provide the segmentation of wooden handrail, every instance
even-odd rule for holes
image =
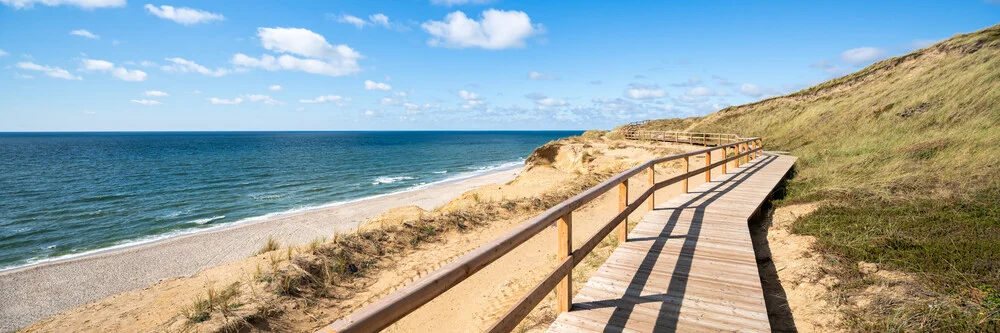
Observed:
[[[745,157],[751,159],[760,156],[763,141],[759,138],[750,138],[694,151],[653,159],[623,172],[560,203],[490,242],[438,269],[417,281],[319,330],[318,332],[371,332],[383,329],[440,295],[525,242],[559,220],[559,242],[557,258],[560,262],[556,269],[527,294],[497,322],[490,328],[489,332],[506,332],[511,330],[550,292],[558,286],[557,302],[561,311],[568,311],[571,306],[571,269],[581,262],[609,233],[618,228],[621,242],[627,234],[627,218],[658,190],[682,181],[686,184],[688,178],[705,173],[707,180],[712,169]],[[571,230],[572,212],[615,187],[619,187],[620,203],[618,214],[614,217],[577,249],[573,251]],[[651,174],[649,179],[652,186],[628,204],[627,195],[628,179],[644,171],[652,172],[657,164],[673,161],[684,159],[685,173],[656,182]],[[709,157],[704,167],[690,171],[690,157],[702,154],[709,156],[714,151],[750,147],[751,142],[753,149],[742,149],[729,158],[725,152],[722,159],[713,163]]]

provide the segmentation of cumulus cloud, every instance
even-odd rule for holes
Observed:
[[[542,73],[534,71],[532,71],[528,73],[528,77],[533,80],[553,80],[557,78],[555,75],[546,73]]]
[[[79,76],[74,75],[67,71],[58,67],[54,67],[41,65],[30,62],[20,62],[15,65],[20,69],[27,70],[43,72],[47,76],[69,80],[81,80],[83,79]]]
[[[47,6],[60,6],[64,5],[71,6],[75,6],[84,9],[90,9],[114,7],[124,7],[126,4],[126,0],[0,0],[1,3],[16,9],[31,8],[36,4]]]
[[[204,66],[198,64],[192,61],[181,58],[166,58],[164,59],[172,64],[161,66],[162,70],[170,72],[177,72],[181,73],[196,72],[208,76],[219,77],[230,73],[230,71],[222,68],[219,68],[212,70]]]
[[[475,108],[484,105],[485,103],[477,93],[466,91],[468,90],[459,90],[457,93],[458,96],[465,101],[461,107],[467,109]]]
[[[299,102],[306,104],[315,104],[331,102],[339,102],[349,100],[342,96],[336,95],[326,95],[322,96],[319,96],[313,99],[300,99]]]
[[[364,113],[365,116],[370,117],[377,117],[381,115],[381,113],[380,111],[372,110],[366,110]]]
[[[267,88],[271,91],[279,91],[283,89],[282,86],[278,85],[272,85]]]
[[[99,39],[100,37],[84,29],[80,29],[78,30],[74,30],[70,32],[70,36],[71,35],[79,36],[91,39]]]
[[[243,98],[238,97],[233,99],[221,99],[213,97],[207,99],[211,104],[222,105],[237,105],[242,103],[243,102]]]
[[[166,97],[170,95],[166,92],[154,90],[148,90],[143,92],[143,96],[152,97]]]
[[[849,64],[856,66],[874,61],[885,57],[888,51],[882,48],[868,47],[861,47],[844,51],[840,56],[841,60]]]
[[[565,100],[561,100],[549,97],[541,93],[535,92],[524,96],[531,100],[540,108],[554,107],[561,106],[565,106],[569,104]]]
[[[138,99],[132,99],[131,102],[143,105],[151,106],[163,104],[161,102],[154,100],[141,99],[137,100]]]
[[[724,86],[730,86],[734,85],[734,83],[725,78],[721,76],[716,75],[712,75],[711,77],[715,82],[717,85]]]
[[[158,7],[151,4],[147,4],[143,7],[150,13],[161,18],[170,20],[183,25],[190,25],[215,21],[221,21],[225,19],[223,15],[186,7],[177,8],[166,5],[162,5]]]
[[[287,54],[276,57],[269,55],[263,55],[259,58],[250,57],[241,53],[235,55],[230,62],[239,66],[264,69],[269,71],[286,70],[291,70],[331,76],[343,76],[362,71],[357,62],[362,56],[346,45],[330,45],[324,37],[309,30],[298,28],[258,28],[258,35],[264,48],[271,51],[281,53],[288,53],[305,57],[301,58]]]
[[[147,78],[147,74],[140,70],[129,70],[123,67],[114,65],[114,63],[102,60],[86,59],[81,59],[82,65],[81,70],[84,71],[105,72],[109,72],[116,78],[125,81],[145,81]]]
[[[252,102],[262,102],[269,105],[283,105],[284,103],[278,101],[273,99],[269,95],[257,94],[248,94],[241,97]]]
[[[338,17],[337,20],[338,22],[343,23],[351,24],[355,26],[360,29],[369,23],[368,22],[358,17],[351,15],[345,14]]]
[[[686,95],[700,97],[711,96],[715,94],[715,93],[712,89],[705,87],[700,86],[691,89],[686,92]]]
[[[666,96],[666,92],[657,85],[648,85],[636,83],[632,83],[624,92],[625,96],[634,99],[648,99],[661,98]]]
[[[364,83],[364,88],[367,90],[376,90],[387,91],[392,89],[393,88],[389,85],[385,83],[375,82],[370,80],[366,80]]]
[[[525,12],[489,9],[483,12],[480,20],[469,19],[462,11],[456,11],[447,15],[443,21],[427,21],[420,26],[433,37],[426,44],[435,47],[465,48],[476,47],[493,50],[524,47],[527,38],[544,32],[544,28],[539,24],[532,24],[530,17]]]
[[[354,25],[357,29],[362,29],[367,26],[379,26],[389,28],[393,26],[393,25],[388,16],[382,13],[377,13],[375,14],[369,15],[368,21],[359,17],[347,14],[344,14],[336,17],[337,22]]]

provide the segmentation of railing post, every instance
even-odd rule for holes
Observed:
[[[705,153],[705,166],[708,167],[711,163],[711,151]],[[711,169],[709,168],[705,173],[705,175],[706,183],[711,182]]]
[[[655,186],[655,164],[650,164],[649,171],[648,179],[648,183],[651,189]],[[655,190],[652,190],[648,200],[648,211],[653,211],[655,207]]]
[[[619,191],[619,206],[618,213],[622,212],[626,209],[628,202],[628,178],[618,185]],[[619,244],[625,243],[627,240],[627,230],[628,220],[627,218],[621,222],[621,223],[618,227],[618,238]]]
[[[733,148],[736,150],[736,155],[739,156],[743,151],[742,144],[736,144],[738,145]],[[735,167],[738,168],[740,167],[742,161],[742,157],[736,157],[738,158],[734,160],[735,164]]]
[[[572,243],[572,212],[565,215],[558,220],[558,239],[557,262],[561,263],[571,255]],[[571,295],[572,289],[572,270],[557,284],[557,294],[558,312],[561,313],[569,311],[572,305],[572,299]]]
[[[729,146],[722,149],[722,160],[725,161],[728,157]],[[724,162],[721,166],[722,173],[723,175],[727,174],[727,168],[728,162]]]
[[[686,193],[685,194],[689,192],[688,181],[689,176],[685,176],[682,182],[682,193]],[[683,164],[684,174],[686,175],[689,171],[689,157],[684,157]]]
[[[759,146],[757,146],[763,148],[763,143],[762,139],[758,139]],[[758,157],[762,156],[762,148],[761,151],[758,151],[757,154]]]

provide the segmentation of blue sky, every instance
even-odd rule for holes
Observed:
[[[1000,3],[993,1],[790,1],[532,2],[459,0],[315,2],[201,1],[138,2],[129,0],[0,0],[0,131],[261,130],[526,129],[573,129],[606,128],[633,120],[704,115],[720,108],[791,92],[861,68],[874,61],[908,52],[958,33],[971,32],[999,23]]]

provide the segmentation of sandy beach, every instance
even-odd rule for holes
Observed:
[[[250,256],[263,246],[270,236],[284,244],[303,244],[319,237],[329,238],[333,233],[350,231],[368,219],[393,207],[413,205],[429,210],[445,204],[462,193],[489,184],[502,184],[514,179],[521,168],[498,171],[418,190],[394,194],[312,211],[176,237],[153,243],[0,272],[0,332],[12,331],[30,324],[35,321],[84,304],[127,291],[142,288],[167,278],[191,275],[205,269]]]

